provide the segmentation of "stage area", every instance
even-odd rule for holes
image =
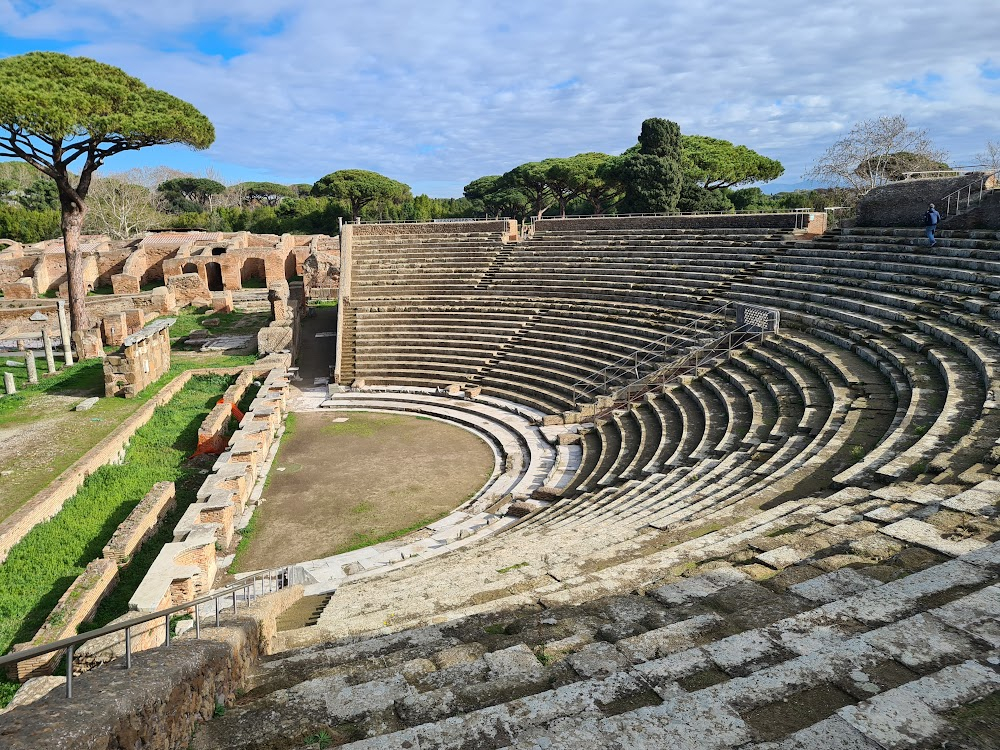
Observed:
[[[377,413],[325,411],[290,414],[291,427],[283,438],[264,493],[266,500],[256,512],[252,529],[235,562],[237,572],[264,568],[321,558],[371,544],[423,526],[453,510],[481,488],[493,471],[494,457],[487,443],[463,429],[421,417]]]

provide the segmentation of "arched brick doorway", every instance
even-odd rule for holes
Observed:
[[[205,266],[208,287],[210,291],[223,291],[224,287],[221,267],[219,263],[215,262],[208,262]]]

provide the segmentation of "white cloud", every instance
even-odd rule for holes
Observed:
[[[457,194],[463,184],[480,175],[500,172],[528,160],[595,150],[618,152],[634,143],[642,119],[655,115],[677,120],[685,132],[722,137],[751,146],[785,163],[787,183],[797,181],[810,162],[858,119],[900,112],[951,152],[954,162],[966,163],[996,132],[1000,103],[979,75],[979,66],[995,54],[994,0],[968,0],[943,11],[938,3],[916,0],[904,5],[875,7],[869,0],[841,0],[807,8],[791,1],[718,3],[658,2],[469,3],[453,0],[425,3],[382,0],[350,4],[251,0],[234,5],[177,0],[170,3],[54,0],[37,12],[0,0],[0,24],[8,36],[68,41],[40,43],[103,59],[195,104],[214,120],[219,138],[208,154],[220,163],[268,171],[282,180],[313,180],[336,168],[372,168],[427,191]],[[930,75],[942,76],[928,99],[893,86]],[[230,54],[213,54],[215,37]]]

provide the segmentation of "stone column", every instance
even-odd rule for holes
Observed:
[[[42,336],[48,374],[54,374],[57,370],[54,357],[51,338],[46,330],[42,330]]]
[[[58,300],[57,305],[60,334],[64,351],[65,364],[69,366],[73,365],[72,342],[69,324],[67,317],[66,304],[65,300]]]
[[[27,372],[27,379],[29,384],[38,384],[38,376],[34,352],[30,350],[25,350],[25,361]]]
[[[13,374],[9,372],[4,372],[4,386],[5,390],[8,395],[12,395],[16,393],[16,388]]]

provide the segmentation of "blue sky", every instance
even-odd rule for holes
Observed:
[[[463,185],[482,175],[500,173],[526,161],[590,151],[618,153],[634,143],[642,120],[653,115],[678,121],[683,132],[729,139],[781,160],[787,169],[777,186],[797,185],[813,160],[861,119],[900,113],[948,153],[952,165],[971,165],[988,140],[1000,140],[1000,22],[995,0],[967,0],[944,7],[938,2],[876,3],[872,0],[840,0],[808,5],[788,0],[650,0],[523,2],[372,0],[363,3],[310,0],[242,0],[238,3],[185,0],[130,2],[119,0],[0,0],[0,57],[41,49],[89,56],[114,65],[199,107],[216,125],[217,141],[205,152],[163,146],[112,158],[104,173],[160,164],[195,173],[211,169],[231,181],[312,182],[335,169],[362,168],[381,172],[433,196],[458,196]]]

